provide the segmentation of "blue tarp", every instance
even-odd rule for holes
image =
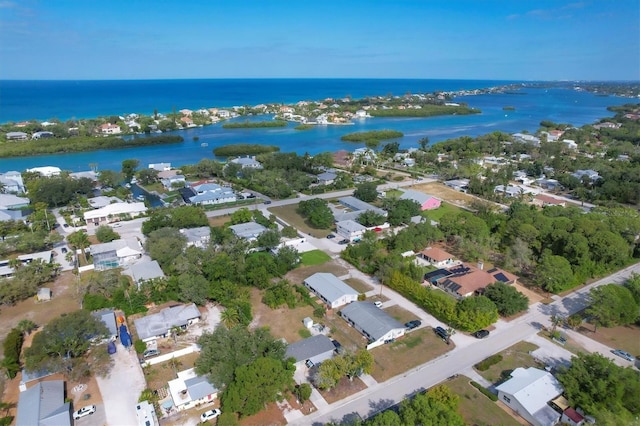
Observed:
[[[120,337],[121,342],[124,347],[130,347],[132,343],[131,338],[127,330],[126,325],[122,324],[120,327],[119,337]]]
[[[113,354],[116,353],[116,346],[114,341],[112,341],[108,343],[107,349],[109,354]]]

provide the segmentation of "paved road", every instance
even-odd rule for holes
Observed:
[[[397,403],[419,391],[427,389],[464,370],[487,357],[503,350],[522,340],[533,340],[538,332],[540,325],[550,326],[549,316],[553,314],[569,315],[582,309],[586,306],[588,290],[597,286],[613,282],[620,283],[633,273],[640,273],[640,262],[591,284],[564,298],[547,305],[535,304],[531,306],[528,313],[509,323],[500,320],[489,338],[482,340],[469,340],[468,336],[458,335],[452,336],[457,347],[452,351],[389,380],[375,385],[336,403],[330,405],[291,423],[300,425],[319,424],[351,418],[355,415],[366,418]],[[620,365],[626,366],[632,364],[610,353],[608,349],[601,353]],[[394,300],[401,296],[389,289],[384,289],[384,295]]]

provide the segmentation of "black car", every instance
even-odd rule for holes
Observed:
[[[67,248],[63,247],[62,246],[61,251],[63,254],[67,253],[68,249],[67,251]]]
[[[473,333],[473,336],[479,339],[482,339],[488,337],[490,333],[488,330],[480,330]]]
[[[349,240],[345,239],[344,239],[340,241],[339,240],[338,244],[343,245],[350,243],[349,242]]]
[[[335,237],[335,235],[334,234],[330,234],[325,238],[330,239],[336,238]]]
[[[405,324],[406,329],[409,330],[415,329],[421,325],[421,321],[417,320],[413,320],[406,323]]]
[[[449,336],[446,330],[443,328],[439,326],[435,328],[434,327],[434,332],[440,337],[444,340],[448,340]]]

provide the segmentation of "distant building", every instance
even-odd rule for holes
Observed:
[[[97,209],[85,212],[83,215],[86,222],[95,226],[101,225],[124,219],[134,218],[146,212],[147,208],[143,202],[137,202],[135,203],[113,203]]]
[[[529,144],[535,146],[539,146],[540,144],[540,140],[538,137],[528,134],[518,133],[516,133],[512,135],[515,142],[517,142]]]
[[[95,197],[89,198],[87,200],[90,206],[96,209],[98,209],[114,203],[124,203],[121,199],[111,196],[99,196]]]
[[[368,339],[367,349],[371,349],[381,345],[390,340],[404,336],[406,330],[404,325],[370,302],[354,302],[344,307],[339,314],[351,325]]]
[[[48,131],[40,131],[32,134],[32,139],[36,140],[39,139],[50,138],[54,137],[54,134],[52,132]]]
[[[181,187],[185,186],[186,182],[186,178],[184,175],[180,174],[175,174],[163,179],[161,179],[161,182],[166,189],[173,189],[179,186]]]
[[[88,170],[86,171],[81,171],[77,172],[69,173],[69,177],[73,178],[74,179],[79,179],[84,178],[89,179],[93,182],[97,182],[98,180],[98,173],[92,170]]]
[[[100,133],[105,134],[119,134],[121,133],[121,129],[119,125],[108,123],[106,123],[99,126]]]
[[[0,183],[2,186],[2,191],[6,193],[25,193],[26,191],[23,179],[21,173],[16,171],[7,171],[7,172],[0,174]]]
[[[134,320],[135,327],[139,337],[142,341],[147,342],[160,338],[167,337],[173,327],[179,327],[184,330],[190,325],[199,322],[201,315],[195,303],[188,305],[179,305],[166,308],[155,314],[150,315]]]
[[[251,157],[248,156],[244,157],[237,158],[230,160],[230,163],[239,165],[243,168],[262,169],[262,164],[255,159],[255,155]]]
[[[43,176],[46,177],[58,176],[61,172],[61,169],[57,167],[53,166],[45,166],[43,167],[39,167],[31,168],[26,170],[27,172],[38,173]]]
[[[586,176],[591,182],[594,182],[600,179],[601,179],[601,177],[597,171],[589,169],[585,170],[580,169],[575,172],[571,174],[571,175],[580,180],[582,180],[582,178]]]
[[[330,273],[321,273],[320,272],[312,275],[304,280],[304,285],[315,294],[331,309],[337,308],[346,304],[357,301],[359,293],[334,275]]]
[[[551,373],[531,367],[527,368],[518,367],[511,374],[511,378],[496,387],[499,400],[509,407],[534,426],[552,426],[557,424],[562,416],[547,403],[563,393],[563,387]]]
[[[559,206],[566,207],[566,201],[562,200],[543,194],[539,194],[534,197],[533,204],[541,207],[552,206]]]
[[[8,141],[23,140],[27,140],[28,138],[28,134],[24,132],[7,132],[6,134],[6,138]]]
[[[153,163],[148,165],[148,168],[151,169],[157,170],[159,172],[167,171],[171,170],[171,163]]]

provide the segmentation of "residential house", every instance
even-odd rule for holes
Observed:
[[[354,302],[346,306],[340,311],[340,315],[352,326],[366,337],[368,341],[367,349],[371,349],[384,344],[391,340],[404,336],[405,332],[405,326],[401,323],[389,315],[382,309],[376,307],[373,303],[364,301],[365,302]]]
[[[185,186],[186,182],[186,179],[184,175],[180,174],[176,174],[163,179],[161,179],[161,181],[162,185],[167,189],[174,189],[177,187],[181,187]]]
[[[183,126],[190,127],[195,127],[195,125],[192,119],[189,117],[183,116],[185,117],[181,117],[180,120],[182,122]]]
[[[576,150],[578,147],[577,143],[573,140],[567,139],[562,140],[562,141],[567,147],[568,148],[574,150]]]
[[[24,132],[7,132],[5,136],[8,141],[21,140],[27,140],[28,138],[28,134]]]
[[[533,200],[533,204],[541,207],[552,206],[559,206],[566,207],[566,201],[562,200],[543,194],[537,194]]]
[[[563,388],[554,376],[549,372],[531,367],[527,368],[518,367],[511,374],[511,378],[496,387],[499,400],[510,408],[534,426],[553,426],[559,422],[561,415],[547,403],[563,393]]]
[[[330,273],[323,273],[317,272],[304,280],[304,285],[323,301],[331,310],[347,304],[357,301],[359,293],[334,275]]]
[[[322,334],[316,335],[288,345],[285,354],[285,359],[294,357],[296,366],[300,366],[307,361],[311,361],[315,365],[333,357],[336,349],[331,339]]]
[[[0,222],[15,221],[21,221],[25,223],[28,216],[28,214],[25,214],[26,210],[12,210],[0,209]]]
[[[343,197],[338,200],[340,204],[349,209],[357,212],[372,211],[376,213],[386,217],[387,213],[385,210],[381,209],[352,196],[346,196],[348,197]]]
[[[441,207],[441,200],[435,197],[425,193],[418,191],[409,189],[404,192],[400,197],[400,199],[405,199],[412,200],[418,203],[422,211],[434,209]]]
[[[141,258],[143,253],[143,249],[141,243],[135,238],[127,238],[110,241],[112,242],[90,245],[90,252],[92,256],[95,270],[99,271],[124,266],[132,263]]]
[[[571,426],[582,426],[585,422],[585,417],[574,409],[573,407],[568,407],[562,414],[560,421],[563,425],[564,424]]]
[[[157,415],[155,411],[154,405],[145,400],[140,402],[136,406],[136,415],[138,423],[138,426],[159,426],[159,421]]]
[[[92,170],[88,170],[86,171],[82,171],[69,173],[69,177],[73,178],[74,179],[80,179],[84,178],[89,179],[94,183],[98,181],[98,173]]]
[[[415,159],[409,157],[402,159],[402,164],[407,167],[412,167],[416,165],[416,163]]]
[[[113,222],[122,219],[134,218],[146,212],[147,208],[143,202],[136,202],[134,203],[113,203],[97,209],[85,212],[83,215],[85,220],[88,225],[90,224],[97,226]]]
[[[252,241],[256,240],[258,236],[267,231],[267,228],[262,225],[252,221],[245,223],[229,226],[229,228],[237,237]]]
[[[87,199],[90,206],[96,209],[98,209],[114,203],[124,203],[121,199],[111,196],[98,196]]]
[[[160,266],[156,260],[151,261],[142,261],[127,266],[121,273],[125,275],[130,276],[139,288],[142,283],[149,280],[166,278]]]
[[[0,209],[7,210],[18,209],[29,206],[30,200],[24,197],[19,197],[13,194],[0,194]]]
[[[211,403],[216,399],[218,391],[208,380],[205,376],[199,376],[195,373],[195,369],[191,368],[177,373],[178,378],[168,382],[169,392],[173,401],[174,407],[179,411],[186,410],[204,404]]]
[[[498,268],[494,268],[484,272],[482,262],[479,262],[478,267],[473,266],[467,263],[462,263],[446,269],[441,269],[425,274],[425,281],[440,288],[445,291],[460,299],[471,296],[477,293],[481,293],[487,286],[496,282],[502,282],[506,284],[512,284],[516,283],[518,277],[508,272]]]
[[[109,332],[109,340],[115,340],[118,335],[118,329],[116,321],[115,312],[111,309],[104,309],[97,311],[93,312],[92,314],[95,318],[99,319],[104,323],[107,328]]]
[[[336,222],[336,232],[339,236],[352,242],[360,240],[365,232],[366,232],[367,228],[359,223],[353,220],[344,220],[342,221]]]
[[[501,194],[506,197],[515,198],[525,194],[522,188],[518,186],[508,185],[506,187],[503,185],[497,185],[494,189],[494,194]]]
[[[188,109],[182,109],[178,112],[184,116],[190,117],[193,113],[193,111]]]
[[[208,226],[204,226],[202,227],[180,229],[180,233],[186,237],[187,241],[187,247],[192,246],[200,248],[205,248],[209,245],[211,232],[211,228]]]
[[[189,326],[199,322],[201,315],[195,303],[187,305],[179,305],[173,306],[163,309],[158,313],[150,315],[134,320],[134,323],[138,336],[142,341],[147,342],[168,336],[172,328],[178,327],[184,330]]]
[[[445,185],[455,190],[462,192],[467,192],[469,183],[469,179],[452,179],[454,180],[449,180],[444,182]]]
[[[580,169],[573,173],[571,175],[582,181],[583,177],[587,177],[591,182],[594,182],[600,179],[601,179],[601,177],[597,171],[589,169],[585,170]]]
[[[33,253],[20,255],[17,258],[22,265],[27,265],[34,261],[38,260],[46,264],[51,263],[53,256],[51,249],[46,251]],[[9,259],[0,260],[0,278],[11,278],[15,271],[13,267],[9,265]]]
[[[58,167],[52,166],[44,166],[42,167],[38,167],[32,168],[25,170],[28,172],[34,173],[38,173],[42,176],[46,177],[59,176],[62,170]]]
[[[2,192],[7,193],[25,193],[26,191],[23,179],[21,173],[16,171],[7,171],[7,172],[0,174],[0,184],[2,187]]]
[[[353,158],[358,158],[364,161],[368,162],[372,162],[376,160],[377,160],[377,154],[372,150],[368,148],[358,148],[353,151]]]
[[[158,178],[162,180],[163,179],[167,179],[169,178],[177,175],[180,174],[180,171],[176,170],[168,170],[164,171],[159,171],[158,174]]]
[[[17,410],[15,426],[72,426],[71,411],[71,402],[65,402],[65,385],[63,380],[53,380],[40,382],[20,393]]]
[[[193,204],[208,205],[228,203],[237,201],[237,196],[231,187],[224,187],[214,183],[204,183],[192,187],[192,189],[196,195],[189,198],[189,202]]]
[[[540,178],[541,179],[536,179],[536,181],[537,185],[544,189],[546,189],[552,191],[560,190],[562,189],[562,185],[558,181],[554,179]]]
[[[248,156],[244,157],[241,157],[230,160],[229,162],[233,164],[237,164],[240,165],[243,169],[245,168],[258,169],[262,169],[262,164],[256,160],[255,156]]]
[[[119,134],[121,133],[121,129],[119,125],[109,123],[105,123],[100,126],[99,127],[100,132],[103,134]]]
[[[418,256],[430,263],[432,265],[438,268],[445,268],[452,265],[457,262],[454,256],[443,250],[439,248],[435,247],[427,247],[418,254]]]
[[[327,172],[320,173],[320,174],[316,176],[319,185],[332,185],[337,177],[337,173],[327,171]]]
[[[40,131],[38,132],[34,132],[32,135],[32,139],[35,140],[39,139],[50,138],[54,137],[54,135],[52,132],[48,131]]]
[[[171,163],[152,163],[148,165],[148,169],[153,169],[158,171],[159,172],[167,171],[171,170]]]
[[[535,146],[539,146],[540,144],[540,140],[538,137],[528,134],[518,133],[514,133],[512,136],[515,142],[517,142],[529,144]]]

